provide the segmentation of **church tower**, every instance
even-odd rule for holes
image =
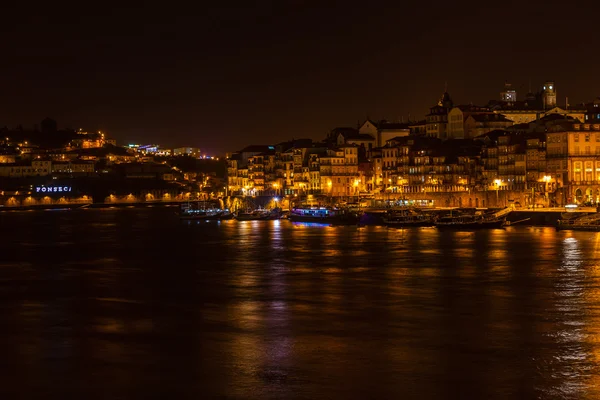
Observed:
[[[500,94],[501,101],[508,103],[512,103],[516,102],[517,96],[517,94],[510,83],[505,83],[505,90],[502,92]]]
[[[553,81],[548,81],[544,84],[543,89],[543,91],[542,95],[543,103],[545,109],[552,108],[556,106],[556,89]]]

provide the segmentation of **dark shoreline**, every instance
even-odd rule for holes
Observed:
[[[98,203],[76,204],[62,204],[40,205],[9,207],[0,207],[0,212],[23,211],[46,211],[71,210],[89,208],[95,209],[118,208],[141,208],[164,207],[172,207],[177,206],[183,202],[171,202],[151,203],[145,202],[143,203]]]
[[[153,202],[117,203],[96,203],[74,204],[49,204],[25,206],[7,207],[0,207],[0,213],[13,212],[36,211],[67,211],[87,208],[94,209],[127,208],[157,208],[176,207],[185,202],[177,201],[171,202]],[[556,210],[552,211],[548,210],[543,212],[528,210],[513,210],[507,217],[507,221],[512,222],[519,222],[519,225],[530,226],[556,226],[561,216],[560,210]],[[371,210],[366,212],[372,216],[367,218],[368,222],[363,225],[382,225],[379,220],[378,215],[379,212]]]

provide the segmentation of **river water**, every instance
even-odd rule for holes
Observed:
[[[440,232],[433,228],[399,230],[380,227],[333,227],[277,221],[180,222],[172,208],[13,212],[0,213],[0,362],[2,366],[0,398],[87,399],[169,398],[244,399],[504,399],[509,398],[600,399],[600,233],[557,232],[552,228],[517,227],[479,232]]]

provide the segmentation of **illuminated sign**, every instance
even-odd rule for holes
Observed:
[[[36,193],[52,193],[67,192],[71,192],[72,188],[69,186],[36,186],[35,189]]]

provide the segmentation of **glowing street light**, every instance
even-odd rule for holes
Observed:
[[[502,181],[499,179],[495,179],[494,182],[496,186],[496,205],[498,205],[499,199],[499,193],[498,193],[500,185],[501,185]]]
[[[548,183],[551,181],[552,177],[547,175],[544,175],[542,179],[545,184],[544,185],[544,190],[545,200],[547,204],[545,205],[549,207],[549,198],[548,191],[549,193],[548,187]]]

